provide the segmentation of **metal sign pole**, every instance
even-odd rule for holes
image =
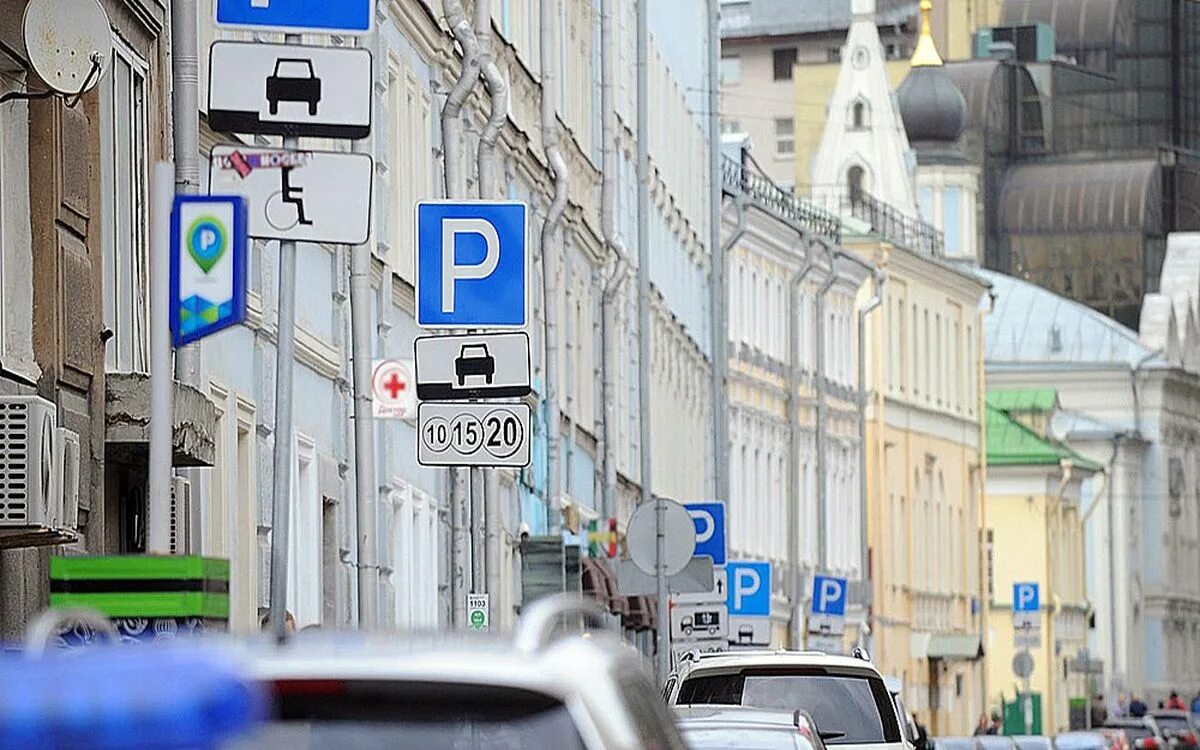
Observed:
[[[294,443],[293,432],[294,415],[292,393],[294,374],[295,327],[296,242],[284,240],[279,242],[279,269],[277,331],[277,345],[273,479],[272,541],[270,577],[270,619],[275,636],[281,641],[286,638],[286,619],[291,473]],[[297,137],[283,137],[283,149],[294,150],[299,146]],[[298,34],[286,34],[286,44],[300,44],[303,38]]]
[[[155,165],[152,182],[151,303],[150,327],[151,343],[151,401],[149,433],[149,480],[147,502],[147,538],[146,551],[152,554],[166,554],[170,553],[171,477],[173,442],[173,373],[171,368],[170,285],[171,212],[174,195],[174,164],[161,162]]]
[[[1028,736],[1033,734],[1033,726],[1034,722],[1032,692],[1032,681],[1030,672],[1025,678],[1025,693],[1023,699],[1023,710],[1025,734]],[[1024,653],[1028,654],[1028,648]]]

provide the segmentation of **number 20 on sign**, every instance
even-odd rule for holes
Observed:
[[[418,414],[418,463],[427,466],[523,467],[529,464],[530,406],[522,403],[499,403],[421,402]]]

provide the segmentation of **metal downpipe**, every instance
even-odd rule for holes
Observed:
[[[804,265],[789,280],[789,304],[788,325],[789,355],[787,400],[789,433],[788,534],[789,586],[792,598],[792,606],[790,628],[793,649],[802,648],[803,634],[801,627],[803,616],[803,585],[800,572],[799,536],[801,495],[799,471],[799,457],[801,452],[800,435],[801,428],[796,398],[800,383],[800,325],[799,318],[802,302],[801,287],[815,266],[814,253],[810,242],[806,249]]]
[[[728,353],[727,297],[725,285],[727,255],[717,250],[721,245],[720,233],[722,194],[720,165],[721,145],[719,118],[719,68],[720,46],[719,21],[719,0],[707,0],[708,34],[708,120],[710,197],[710,236],[709,240],[711,272],[710,292],[712,377],[714,490],[717,500],[729,502],[729,435],[727,399]]]
[[[860,578],[865,582],[869,580],[869,499],[867,483],[868,471],[867,444],[867,406],[868,400],[866,370],[866,317],[882,304],[887,275],[883,269],[876,268],[873,275],[873,296],[858,313],[857,352],[857,368],[859,423],[859,463],[860,475],[859,479],[860,497]]]
[[[202,190],[199,137],[199,66],[198,9],[197,0],[172,0],[170,7],[170,48],[172,72],[172,138],[175,167],[174,179],[176,194],[197,195]],[[174,371],[176,379],[184,383],[199,386],[201,381],[201,342],[193,342],[175,351]]]
[[[554,236],[567,202],[569,179],[566,163],[559,147],[559,135],[557,115],[555,55],[546,53],[554,48],[554,30],[558,7],[555,0],[539,0],[539,52],[541,72],[541,134],[545,156],[553,175],[553,197],[541,229],[540,240],[543,280],[545,328],[545,396],[546,404],[548,485],[546,502],[547,522],[552,534],[561,531],[561,482],[559,462],[561,419],[558,401],[558,276],[559,254],[554,244]]]
[[[829,260],[829,269],[827,277],[818,291],[816,298],[815,324],[816,330],[816,378],[817,406],[816,410],[818,502],[817,509],[818,569],[822,572],[828,572],[828,544],[827,540],[828,504],[828,490],[826,481],[827,463],[826,454],[825,393],[826,389],[825,322],[825,297],[836,281],[837,267],[837,254],[833,247],[823,240],[822,247]]]

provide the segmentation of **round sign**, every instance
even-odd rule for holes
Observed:
[[[681,504],[667,499],[660,499],[643,503],[636,508],[630,517],[626,536],[629,551],[635,565],[647,575],[656,575],[657,531],[656,525],[657,506],[664,506],[664,566],[666,575],[676,575],[690,562],[695,550],[695,526],[690,514]]]
[[[486,415],[483,420],[484,446],[489,454],[499,459],[504,459],[511,456],[519,450],[523,443],[524,428],[521,421],[512,411],[502,408],[497,408]]]
[[[421,434],[421,439],[429,450],[435,453],[443,453],[451,444],[449,423],[443,417],[433,417],[424,424]]]
[[[470,612],[470,624],[473,629],[480,629],[484,628],[486,615],[483,611],[478,609]]]
[[[1027,651],[1020,651],[1013,657],[1012,668],[1015,675],[1020,678],[1026,678],[1032,675],[1034,667],[1034,661],[1032,655]]]
[[[455,451],[464,455],[468,455],[477,451],[483,443],[483,428],[479,419],[472,414],[464,413],[455,417],[450,426],[450,442]]]
[[[413,387],[413,379],[409,368],[402,362],[398,360],[384,360],[377,363],[373,373],[372,383],[373,395],[376,400],[387,402],[402,402],[406,398],[411,398]]]

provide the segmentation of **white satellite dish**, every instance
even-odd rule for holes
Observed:
[[[23,32],[28,58],[34,71],[55,92],[77,97],[94,87],[101,79],[112,55],[112,34],[107,15],[98,0],[29,0],[23,20]]]

